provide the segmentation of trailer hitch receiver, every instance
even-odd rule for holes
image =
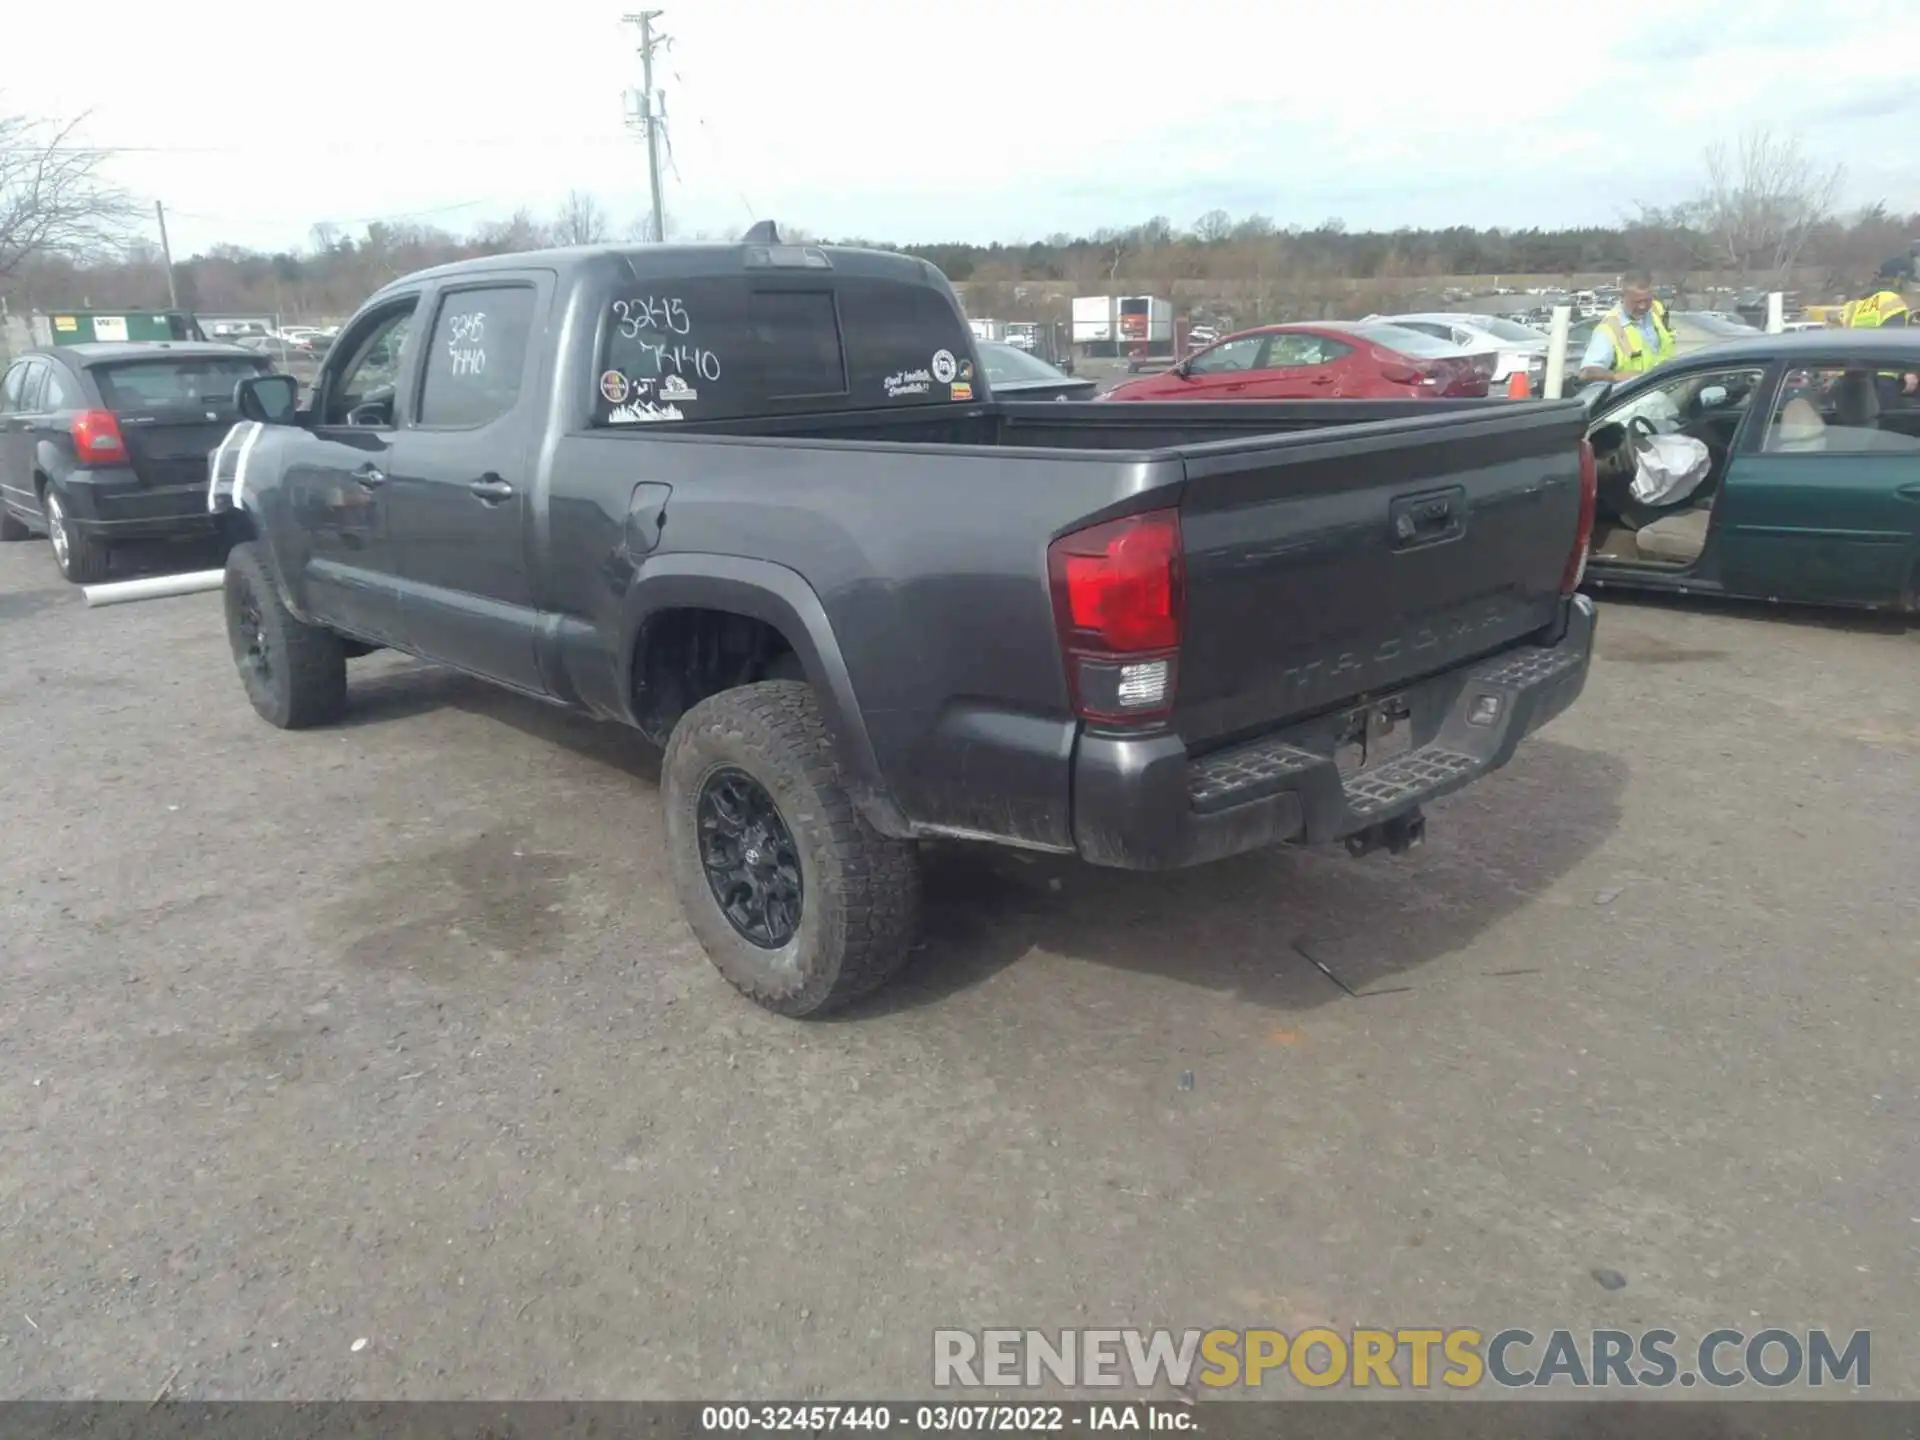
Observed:
[[[1417,808],[1406,813],[1378,823],[1346,837],[1345,844],[1351,856],[1361,858],[1383,848],[1393,855],[1400,855],[1424,843],[1426,824],[1424,814]]]

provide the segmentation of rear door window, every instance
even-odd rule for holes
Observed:
[[[0,383],[0,413],[16,413],[22,410],[29,363],[23,360],[16,363],[6,371],[4,378]]]
[[[44,389],[44,380],[47,368],[45,362],[33,359],[26,362],[16,409],[21,413],[38,414],[40,407],[39,402]]]
[[[39,407],[47,412],[81,409],[81,392],[78,385],[59,365],[49,362],[46,366],[46,379]]]
[[[192,409],[218,416],[234,415],[234,389],[240,381],[268,371],[264,364],[241,356],[182,356],[93,366],[93,374],[107,408],[117,413],[132,413]]]
[[[594,424],[603,425],[727,419],[969,400],[976,389],[968,330],[946,294],[929,286],[859,277],[791,278],[696,277],[623,289],[608,301],[594,399]]]
[[[417,424],[425,427],[476,428],[510,412],[519,398],[537,294],[530,284],[455,291],[442,297],[425,361]]]
[[[1450,340],[1434,337],[1408,327],[1393,325],[1377,325],[1360,328],[1356,333],[1371,342],[1406,355],[1421,357],[1438,357],[1455,355],[1459,350]]]

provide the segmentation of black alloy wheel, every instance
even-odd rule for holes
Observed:
[[[263,685],[270,683],[273,671],[271,644],[266,629],[259,598],[249,579],[243,579],[232,588],[233,613],[231,634],[237,667],[242,672],[243,683]]]
[[[701,787],[696,810],[701,862],[716,903],[739,935],[760,949],[777,950],[788,944],[799,930],[804,906],[804,889],[800,860],[792,834],[767,789],[745,771],[732,765],[714,768]]]

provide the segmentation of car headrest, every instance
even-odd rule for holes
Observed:
[[[1879,399],[1873,376],[1865,370],[1849,370],[1843,373],[1836,390],[1836,418],[1841,425],[1851,428],[1865,428],[1873,426],[1877,421],[1880,411]]]
[[[1782,409],[1768,449],[1784,451],[1821,449],[1825,447],[1825,424],[1815,406],[1804,396],[1793,396]]]

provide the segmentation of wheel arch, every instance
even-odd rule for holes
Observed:
[[[617,686],[630,722],[647,731],[647,715],[642,689],[660,644],[688,614],[738,618],[762,626],[796,657],[803,675],[814,690],[828,734],[832,738],[851,796],[876,831],[901,838],[913,833],[885,781],[842,650],[817,594],[799,573],[768,561],[720,555],[676,554],[651,558],[627,595]],[[751,683],[758,674],[734,683]]]

